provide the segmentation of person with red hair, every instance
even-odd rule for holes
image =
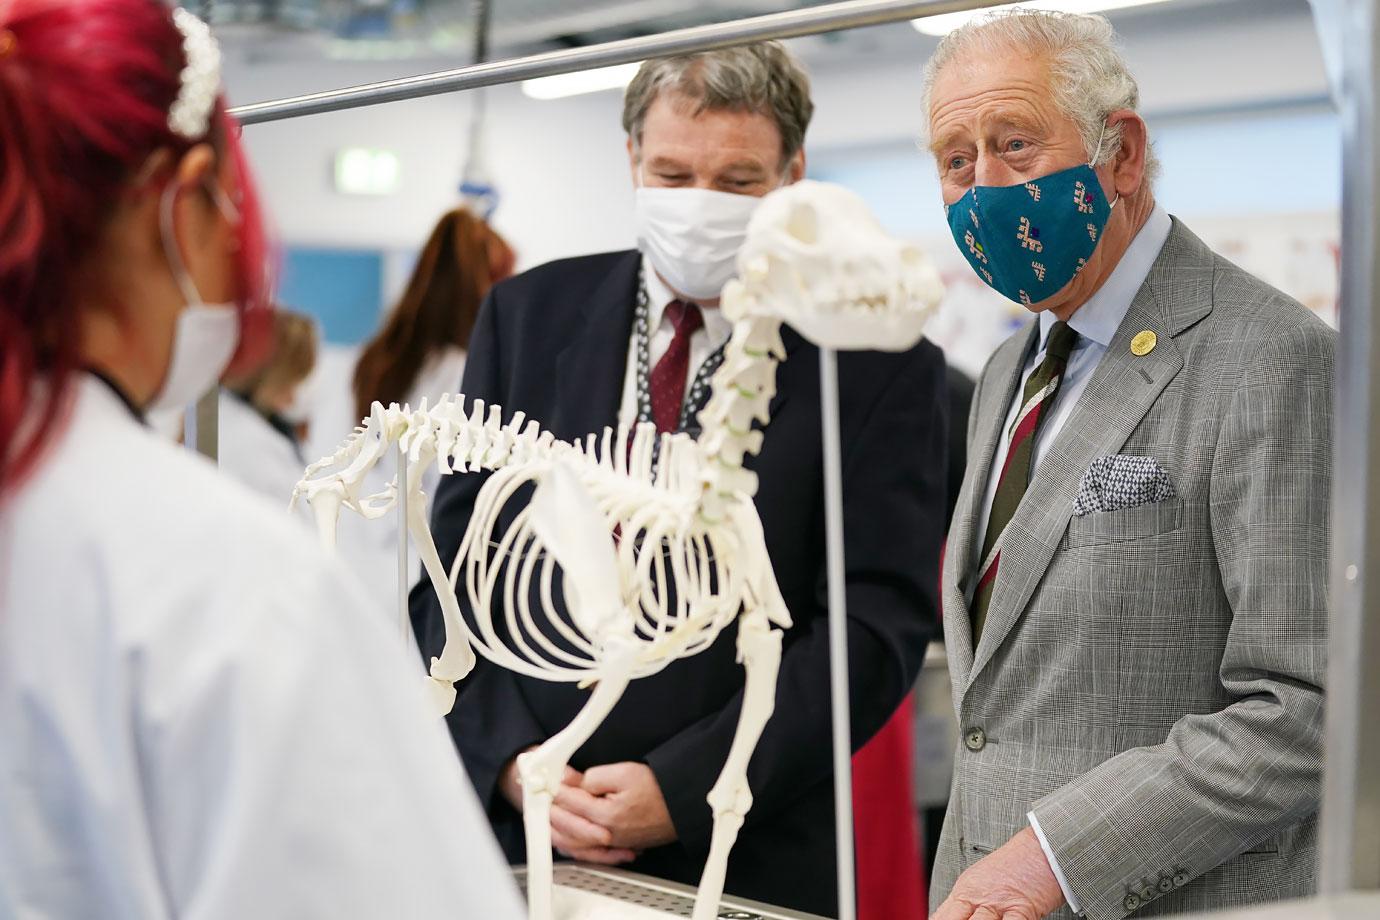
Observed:
[[[245,158],[220,94],[218,48],[203,22],[154,0],[5,0],[0,9],[0,916],[210,920],[254,918],[518,917],[519,900],[439,720],[429,715],[415,658],[360,600],[356,585],[289,520],[192,454],[160,440],[141,423],[145,411],[185,405],[210,388],[227,368],[251,366],[271,324],[264,232]]]

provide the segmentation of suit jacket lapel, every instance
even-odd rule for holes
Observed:
[[[1081,479],[1092,460],[1118,452],[1183,365],[1183,357],[1173,338],[1211,311],[1211,252],[1177,222],[1167,243],[1134,300],[1072,414],[1036,470],[1026,495],[1004,533],[998,575],[988,616],[967,685],[988,665],[1024,610],[1047,569],[1067,527]],[[1156,331],[1158,344],[1148,355],[1137,357],[1130,352],[1131,339],[1142,330]]]
[[[629,346],[637,300],[641,254],[634,250],[627,253],[609,273],[605,281],[582,307],[583,328],[557,356],[555,382],[566,391],[558,394],[550,422],[551,429],[559,438],[572,439],[599,432],[606,426],[616,426],[629,355]]]
[[[802,352],[802,347],[808,344],[801,336],[788,326],[783,326],[781,331],[786,357],[778,366],[776,377],[776,392],[769,404],[768,411],[771,420],[778,418],[794,387],[786,383],[786,374],[793,375],[794,379],[801,379],[797,375],[812,374],[818,376],[817,359],[818,351],[813,348],[805,348]],[[744,467],[749,470],[759,471],[761,453],[744,457]],[[766,438],[771,439],[771,422],[761,430],[766,431]],[[815,362],[808,368],[800,367],[801,363],[810,363],[809,358],[815,358]]]
[[[964,686],[973,660],[971,613],[966,600],[966,590],[973,573],[973,547],[988,480],[997,448],[1003,435],[1002,428],[1007,411],[1019,383],[1027,354],[1038,333],[1038,325],[1033,323],[1027,331],[1012,336],[996,352],[986,373],[989,385],[980,392],[980,402],[971,409],[978,419],[969,455],[970,463],[956,503],[954,520],[946,544],[942,602],[951,676],[955,689]]]
[[[774,419],[790,396],[791,388],[781,385],[783,368],[793,363],[798,364],[813,359],[816,366],[808,370],[818,376],[818,349],[812,348],[801,351],[802,347],[808,344],[804,338],[788,325],[783,325],[781,331],[782,341],[785,348],[785,357],[777,371],[777,390],[769,404],[769,414]],[[801,369],[792,365],[795,372]]]

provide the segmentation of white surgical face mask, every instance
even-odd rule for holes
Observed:
[[[735,274],[737,254],[745,239],[749,220],[761,201],[760,197],[696,188],[650,188],[640,184],[636,191],[636,218],[638,245],[667,284],[679,295],[699,300],[718,299],[724,286]]]
[[[160,222],[165,252],[172,272],[187,304],[177,318],[170,362],[162,385],[145,409],[152,412],[182,408],[195,401],[217,383],[237,348],[240,331],[239,311],[234,303],[208,304],[203,301],[178,251],[173,224],[173,207],[178,187],[171,182],[164,191],[160,206]],[[236,220],[232,207],[221,194],[216,200],[229,219]]]

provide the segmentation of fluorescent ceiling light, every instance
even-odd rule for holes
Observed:
[[[986,9],[943,14],[912,20],[912,24],[917,31],[928,35],[943,36],[972,20],[990,12],[1013,9],[1024,9],[1049,10],[1081,14],[1085,13],[1102,12],[1166,2],[1166,0],[1029,0],[1022,2]]]
[[[586,93],[624,88],[631,82],[640,66],[640,62],[527,80],[522,82],[522,90],[528,97],[541,100],[551,100]]]

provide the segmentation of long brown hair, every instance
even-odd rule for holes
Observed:
[[[445,214],[435,227],[420,256],[405,291],[375,337],[364,348],[356,366],[353,382],[357,419],[366,417],[373,402],[403,402],[427,359],[450,345],[466,349],[482,302],[493,283],[511,275],[516,258],[508,244],[481,219],[460,207]]]

